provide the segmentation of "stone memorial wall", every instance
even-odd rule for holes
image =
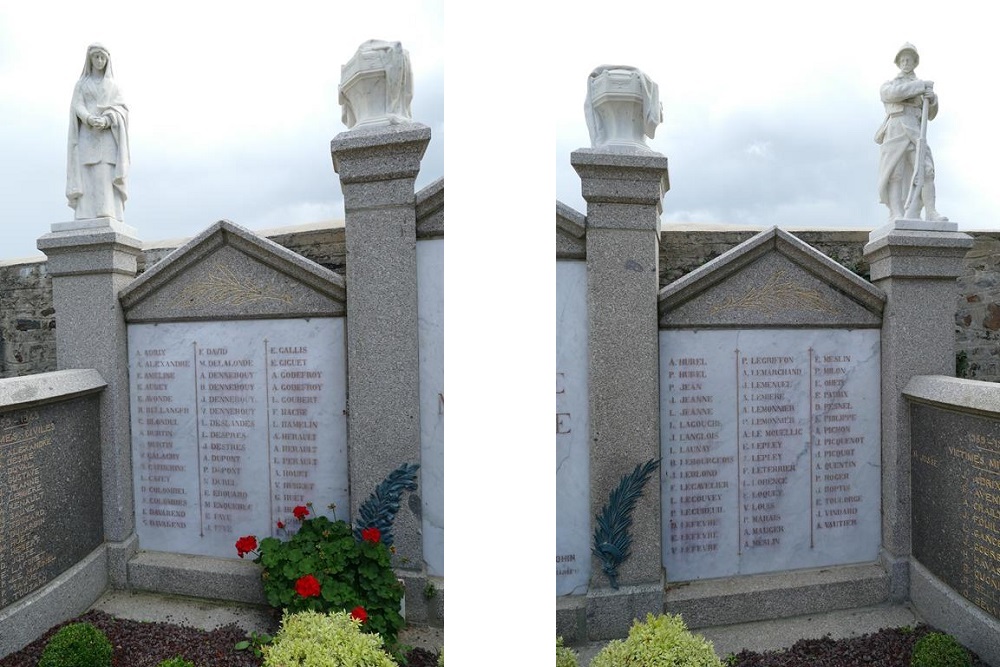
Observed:
[[[138,536],[144,549],[236,558],[233,544],[240,535],[277,535],[276,523],[290,522],[293,507],[311,502],[319,509],[332,503],[344,509],[348,504],[344,327],[342,318],[316,318],[305,320],[129,324],[132,432]]]
[[[263,602],[259,566],[237,560],[236,539],[245,535],[284,537],[295,530],[294,508],[312,504],[313,512],[351,521],[362,501],[389,472],[404,464],[420,468],[420,479],[394,517],[393,566],[407,591],[407,622],[443,622],[443,354],[443,274],[444,196],[442,179],[415,194],[413,188],[431,131],[408,117],[412,90],[396,91],[407,107],[393,110],[392,119],[364,118],[362,131],[340,133],[329,145],[345,201],[345,225],[316,226],[278,236],[299,253],[222,219],[176,250],[143,244],[119,216],[54,223],[36,244],[48,259],[0,269],[0,489],[0,657],[26,645],[47,629],[85,611],[110,587],[256,604]],[[345,270],[353,275],[349,309]]]
[[[26,596],[64,572],[103,543],[101,484],[101,467],[99,439],[98,393],[90,393],[50,402],[7,409],[0,405],[0,609]],[[35,377],[40,379],[57,375],[50,373]]]
[[[559,262],[557,266],[557,357],[556,380],[556,446],[557,504],[556,571],[557,595],[581,594],[586,592],[590,574],[590,553],[591,537],[589,503],[589,475],[587,347],[586,268],[585,262]]]
[[[1000,476],[1000,414],[985,415],[922,404],[913,404],[911,408],[913,457],[911,465],[914,490],[912,520],[914,557],[932,573],[965,598],[995,618],[1000,619]]]
[[[875,561],[880,539],[880,471],[879,332],[875,330],[799,330],[661,331],[661,395],[663,558],[669,581],[676,581]]]
[[[421,522],[422,526],[424,559],[429,575],[444,577],[444,298],[444,239],[428,239],[417,241],[419,348],[421,449],[420,487],[422,503]]]

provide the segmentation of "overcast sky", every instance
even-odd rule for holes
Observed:
[[[970,3],[888,2],[764,2],[712,2],[638,6],[617,20],[595,20],[597,5],[579,10],[560,24],[560,57],[552,61],[553,111],[557,118],[557,198],[581,212],[585,210],[577,175],[570,165],[570,152],[590,145],[582,110],[588,74],[599,64],[638,66],[658,84],[665,118],[648,146],[668,157],[671,187],[663,201],[662,222],[698,222],[817,227],[874,227],[886,223],[889,209],[877,202],[876,181],[878,147],[872,138],[885,116],[878,87],[899,72],[893,62],[898,47],[911,41],[921,54],[916,76],[934,81],[940,104],[939,116],[929,125],[928,140],[936,161],[939,210],[963,229],[1000,228],[996,178],[1000,170],[1000,135],[993,131],[999,91],[990,81],[996,60],[992,25]]]
[[[289,2],[218,2],[182,0],[152,5],[137,1],[65,2],[4,2],[0,2],[0,163],[0,260],[39,254],[34,244],[54,223],[73,219],[65,197],[66,149],[70,99],[90,43],[101,42],[109,49],[115,74],[130,110],[131,173],[124,222],[136,228],[143,242],[196,234],[223,217],[252,230],[343,218],[342,194],[329,151],[330,140],[345,129],[337,96],[341,68],[366,39],[399,40],[410,55],[414,76],[413,119],[429,126],[433,133],[416,186],[421,187],[443,176],[444,114],[443,0],[410,0],[378,4],[380,11],[354,9],[365,3],[300,0]]]

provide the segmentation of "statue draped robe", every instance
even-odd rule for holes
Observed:
[[[73,94],[69,123],[66,195],[70,206],[75,209],[75,219],[110,217],[120,221],[124,221],[124,204],[127,199],[127,180],[130,163],[128,139],[128,110],[117,85],[112,77],[106,76],[99,78],[88,76],[78,80]],[[86,120],[91,116],[102,116],[110,120],[110,128],[100,129],[91,127]]]

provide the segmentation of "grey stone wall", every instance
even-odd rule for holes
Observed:
[[[43,257],[37,261],[13,263],[0,262],[0,378],[27,375],[56,370],[55,324],[51,282]]]
[[[958,301],[956,317],[956,351],[960,377],[996,382],[1000,382],[1000,233],[996,232],[970,233],[976,243],[966,256],[965,271],[958,279]]]
[[[956,289],[956,373],[958,377],[995,382],[1000,382],[1000,231],[970,232],[976,243],[966,256],[964,274],[958,278]],[[660,286],[665,286],[756,234],[760,230],[718,231],[679,229],[667,229],[661,233]],[[804,231],[788,230],[796,236],[867,280],[869,268],[861,251],[869,238],[866,230],[820,230]]]
[[[55,333],[56,319],[51,300],[51,282],[44,258],[34,261],[5,263],[0,259],[0,379],[56,370]],[[977,242],[966,258],[966,271],[957,284],[956,348],[963,377],[1000,382],[1000,232],[971,232]],[[660,286],[666,285],[756,234],[759,230],[722,231],[672,228],[661,233],[660,268]],[[281,245],[341,274],[345,266],[344,226],[328,224],[275,230],[266,236]],[[868,238],[868,232],[863,230],[825,230],[803,231],[789,230],[796,236],[860,275],[867,278],[868,267],[862,256],[862,249]],[[138,259],[140,272],[168,254],[186,239],[148,245]]]
[[[1000,232],[969,232],[975,238],[975,244],[966,257],[964,274],[958,278],[956,289],[956,374],[961,377],[1000,383]],[[754,235],[758,230],[736,231],[668,230],[661,235],[660,280],[661,287],[675,280]],[[828,231],[824,230],[802,231],[791,230],[793,234],[851,270],[867,279],[869,267],[862,255],[862,249],[868,238],[868,232],[863,230]]]
[[[661,234],[660,255],[660,288],[674,281],[757,234],[762,229],[724,231],[691,229],[672,229],[666,224]],[[789,229],[790,233],[862,277],[868,279],[868,266],[862,255],[863,246],[868,242],[868,230],[824,230],[802,231]]]
[[[0,262],[0,378],[17,377],[56,370],[56,345],[55,340],[56,314],[53,307],[51,279],[47,271],[47,264],[43,256],[37,260],[12,263]],[[274,230],[266,235],[275,242],[325,267],[343,275],[345,266],[345,237],[342,223],[329,223],[322,225],[311,225]],[[176,239],[170,241],[147,244],[138,258],[138,268],[141,273],[188,240]]]

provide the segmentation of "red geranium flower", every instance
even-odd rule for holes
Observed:
[[[378,543],[380,540],[380,530],[376,527],[370,527],[362,530],[362,539],[367,542]]]
[[[309,515],[309,509],[305,506],[301,505],[297,506],[293,509],[293,514],[295,518],[301,520]]]
[[[368,616],[365,610],[362,606],[357,606],[350,612],[351,618],[358,620],[362,623],[366,623]]]
[[[283,529],[285,528],[285,524],[281,521],[279,519],[276,524],[278,529]]]
[[[311,573],[300,578],[296,581],[295,588],[297,593],[304,598],[316,596],[320,596],[320,583]]]
[[[242,558],[248,553],[257,549],[258,544],[255,536],[250,535],[242,537],[237,540],[235,545],[239,557]]]

